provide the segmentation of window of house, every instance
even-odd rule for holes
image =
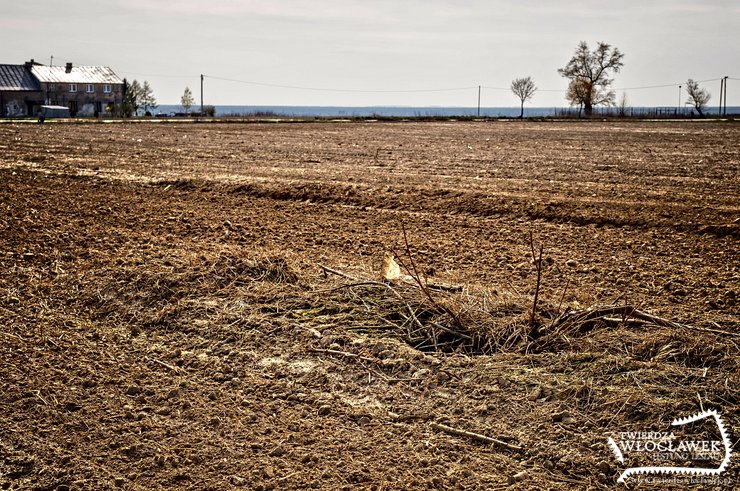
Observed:
[[[104,86],[104,93],[111,93],[112,91],[112,86],[107,84],[105,85]]]
[[[56,90],[56,86],[53,84],[49,84],[48,87],[48,91],[54,91]]]
[[[69,84],[69,92],[72,93],[77,92],[77,84]]]
[[[94,85],[92,84],[87,84],[86,91],[88,93],[93,93],[94,91]]]

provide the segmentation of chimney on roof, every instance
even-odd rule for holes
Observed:
[[[71,73],[73,65],[71,62],[67,62],[66,65],[65,72],[67,73]]]
[[[32,60],[25,62],[25,66],[28,68],[29,68],[35,65],[34,59],[30,59]]]

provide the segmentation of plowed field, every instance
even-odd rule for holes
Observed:
[[[737,456],[725,470],[726,442],[737,448],[740,404],[740,125],[727,122],[413,122],[0,124],[0,489],[483,489],[609,489],[630,466],[672,466],[723,470],[694,485],[687,474],[626,476],[627,485],[644,489],[728,489],[740,486]],[[672,432],[677,440],[716,442],[712,455],[627,450],[625,432]],[[671,421],[710,409],[720,412],[723,430],[711,419],[673,427]],[[383,256],[394,256],[401,267],[401,279],[381,279]],[[625,452],[621,463],[606,440],[611,436]]]

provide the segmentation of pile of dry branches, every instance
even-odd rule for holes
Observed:
[[[350,281],[331,290],[334,302],[354,304],[372,315],[370,322],[392,332],[413,347],[422,351],[457,352],[472,355],[489,354],[497,352],[546,352],[604,350],[631,350],[633,357],[647,360],[672,361],[686,366],[705,367],[711,365],[736,364],[740,334],[710,327],[690,326],[649,314],[631,305],[597,305],[583,309],[566,309],[561,313],[562,301],[555,307],[539,298],[542,270],[543,247],[537,249],[530,234],[532,261],[536,270],[536,281],[533,296],[493,293],[483,289],[473,290],[466,287],[431,283],[421,275],[411,252],[405,230],[402,228],[405,248],[404,260],[397,254],[390,256],[399,262],[395,269],[405,271],[406,275],[397,272],[387,275],[387,256],[380,281],[355,277],[320,264],[325,275],[332,274]]]

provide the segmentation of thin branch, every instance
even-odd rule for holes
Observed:
[[[8,333],[0,331],[0,334],[6,335],[6,336],[14,338],[19,340],[23,342],[25,342],[25,340],[19,336],[11,333]]]
[[[340,271],[330,268],[319,263],[317,263],[319,267],[323,270],[325,274],[330,273],[356,282],[361,280],[355,277],[349,275]]]
[[[311,352],[330,354],[347,357],[348,358],[353,358],[377,364],[378,360],[360,355],[354,353],[336,350],[330,349],[326,349],[312,348],[308,350]]]
[[[443,424],[432,422],[431,425],[432,428],[452,435],[472,438],[479,441],[500,446],[515,451],[521,451],[522,447],[517,446],[495,438],[488,437],[488,436],[451,427]]]
[[[564,300],[565,295],[567,291],[570,281],[570,277],[566,280],[566,284],[561,295],[557,309],[556,314],[556,315],[553,319],[549,327],[551,330],[553,326],[555,321],[560,315],[561,308]]]
[[[540,244],[539,257],[535,256],[535,249],[533,236],[530,230],[530,245],[532,254],[532,258],[535,264],[537,273],[537,277],[530,321],[530,326],[533,330],[535,327],[536,312],[541,282],[543,246]]]
[[[172,365],[169,364],[154,358],[146,357],[147,356],[144,357],[145,361],[150,361],[155,363],[172,371],[177,372],[182,372],[183,370],[182,368]]]

